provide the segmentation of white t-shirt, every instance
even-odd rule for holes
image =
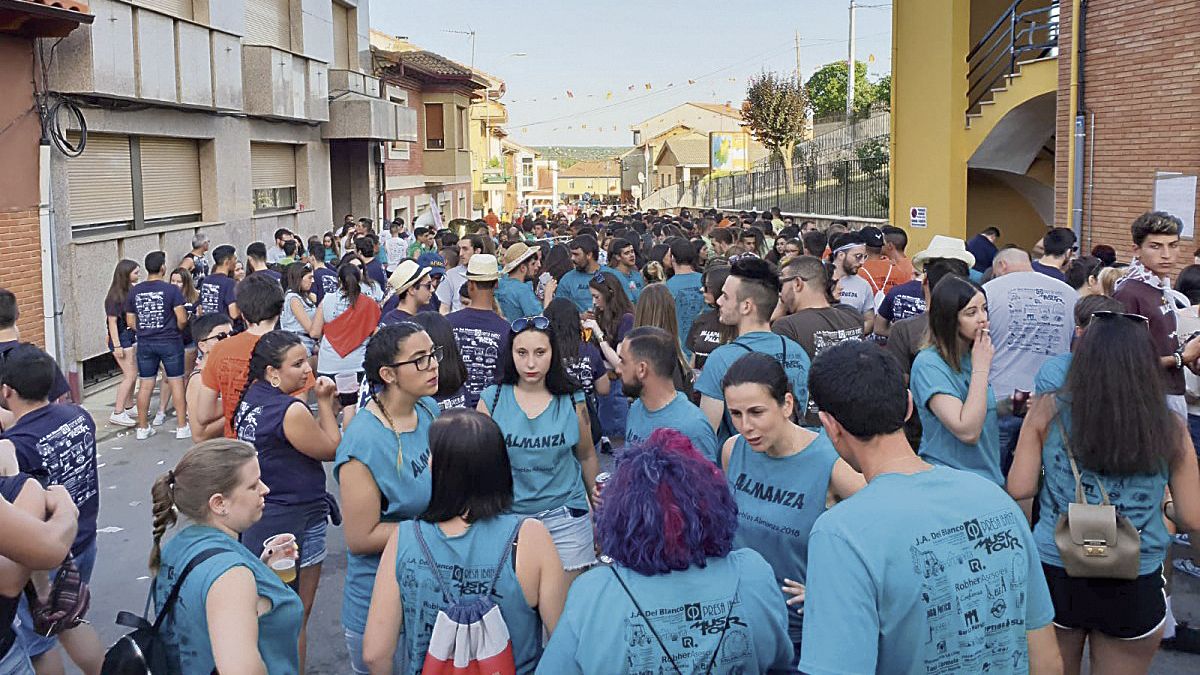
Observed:
[[[874,298],[874,292],[869,282],[858,275],[844,277],[838,281],[840,303],[850,306],[863,315],[874,312],[875,307]]]
[[[1013,272],[996,278],[983,285],[986,294],[990,335],[995,351],[988,380],[997,399],[1009,398],[1016,389],[1033,392],[1034,378],[1043,363],[1051,357],[1069,352],[1074,329],[1074,307],[1079,294],[1066,283],[1036,271]]]
[[[443,306],[449,305],[452,312],[463,308],[460,292],[461,287],[467,281],[466,266],[460,265],[447,270],[444,278],[436,290],[436,294]]]
[[[394,271],[401,261],[407,257],[408,239],[407,234],[403,232],[398,236],[393,236],[390,232],[386,231],[380,234],[381,243],[385,250],[388,263],[386,267],[389,273]]]

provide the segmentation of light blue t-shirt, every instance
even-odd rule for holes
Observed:
[[[814,675],[853,673],[907,674],[912,673],[1028,673],[1027,632],[1044,627],[1053,620],[1054,610],[1031,532],[1019,507],[1001,488],[972,473],[936,466],[915,474],[882,474],[853,496],[829,509],[817,519],[809,538],[804,630],[800,671]]]
[[[554,297],[571,299],[575,304],[580,312],[584,312],[592,308],[593,302],[590,294],[589,285],[596,272],[581,272],[576,269],[570,269],[559,281]],[[600,265],[597,272],[616,273],[613,269],[605,265]]]
[[[620,566],[600,566],[586,572],[572,584],[561,618],[551,638],[536,672],[546,675],[610,673],[671,673],[675,672],[647,623],[648,619],[682,673],[764,673],[773,668],[787,668],[794,654],[786,632],[786,608],[769,565],[754,551],[738,548],[723,558],[708,558],[706,565],[647,577]],[[628,587],[628,594],[612,573],[614,568]],[[712,671],[707,669],[719,641],[719,648]],[[641,618],[629,594],[634,597],[647,618]]]
[[[765,331],[754,331],[742,335],[729,344],[718,347],[708,356],[703,370],[695,385],[696,391],[703,395],[724,402],[722,383],[726,373],[735,361],[752,352],[763,353],[774,358],[782,364],[789,379],[797,405],[802,408],[797,412],[803,419],[803,408],[808,400],[808,376],[810,361],[808,354],[799,344],[789,338]],[[726,409],[723,421],[717,432],[718,448],[736,432]]]
[[[805,583],[809,534],[818,516],[825,512],[831,472],[839,456],[823,430],[801,452],[785,457],[773,457],[764,452],[755,451],[740,434],[735,438],[726,472],[729,485],[738,507],[738,527],[732,544],[736,547],[750,548],[761,554],[773,568],[778,585],[785,579]],[[794,611],[789,611],[789,639],[798,644],[802,636],[803,618]]]
[[[970,355],[964,356],[959,372],[954,372],[933,346],[919,351],[914,361],[911,372],[910,387],[922,427],[922,435],[918,455],[932,463],[973,472],[1003,487],[1006,482],[1000,466],[999,432],[995,397],[990,384],[987,390],[987,412],[977,443],[967,444],[958,439],[930,409],[929,402],[935,395],[945,394],[965,402],[970,384],[972,367]]]
[[[715,433],[702,411],[683,394],[678,392],[669,404],[655,411],[648,411],[643,401],[639,399],[632,403],[627,417],[625,439],[627,445],[646,441],[655,430],[662,428],[675,429],[687,437],[698,452],[713,462],[717,464],[719,448]]]
[[[1065,385],[1066,379],[1072,360],[1073,354],[1066,353],[1049,358],[1039,369],[1034,378],[1034,395],[1042,395],[1056,391]]]
[[[1103,496],[1097,483],[1102,483],[1118,513],[1126,517],[1140,534],[1139,576],[1158,572],[1163,564],[1170,541],[1160,510],[1171,469],[1165,463],[1157,473],[1115,476],[1089,471],[1078,463],[1085,499],[1091,504],[1102,503]],[[1034,528],[1034,537],[1043,562],[1060,568],[1064,567],[1054,536],[1058,519],[1075,499],[1075,479],[1064,447],[1062,431],[1071,432],[1071,403],[1066,391],[1054,397],[1061,420],[1052,419],[1042,446],[1043,479],[1038,494],[1041,515]],[[1048,392],[1060,390],[1065,386],[1066,368],[1060,369],[1064,360],[1059,356],[1046,362],[1038,374],[1037,385],[1046,387]]]
[[[244,546],[223,531],[203,525],[190,525],[171,538],[162,549],[162,562],[154,586],[156,611],[161,607],[179,575],[192,559],[206,550],[215,549],[222,551],[197,565],[185,579],[170,617],[165,623],[165,638],[169,648],[177,651],[183,675],[206,675],[214,671],[215,666],[206,608],[208,595],[214,583],[229,570],[239,566],[248,568],[254,576],[258,595],[268,600],[272,608],[258,618],[258,651],[270,675],[289,675],[300,672],[297,647],[303,615],[302,603],[298,595],[282,582],[275,573]]]
[[[436,524],[419,521],[404,522],[399,529],[395,574],[401,593],[405,631],[398,649],[407,650],[407,673],[417,675],[421,670],[438,612],[447,606],[413,529],[416,523],[451,599],[481,597],[489,591],[498,566],[500,573],[492,599],[499,607],[510,636],[517,673],[532,673],[542,652],[540,616],[528,604],[515,572],[511,544],[515,531],[523,519],[514,514],[505,514],[474,523],[463,534],[448,536]]]
[[[381,521],[398,522],[413,519],[427,508],[431,493],[431,478],[429,470],[430,451],[428,437],[429,427],[440,412],[437,401],[425,396],[417,402],[418,423],[413,431],[402,433],[398,444],[396,433],[369,411],[360,411],[346,430],[337,449],[333,474],[340,482],[340,468],[350,460],[357,460],[369,469],[381,494]],[[371,594],[380,558],[380,554],[357,554],[348,551],[342,610],[343,626],[358,633],[364,633]]]
[[[539,315],[543,310],[542,304],[538,299],[531,286],[507,275],[503,275],[499,280],[495,294],[495,298],[505,318],[510,322],[520,318]]]
[[[639,270],[635,269],[628,274],[624,273],[615,268],[605,270],[615,275],[625,291],[628,298],[632,304],[636,305],[641,292],[645,285],[645,280]]]
[[[574,404],[585,402],[582,390],[570,395],[555,396],[545,410],[531,420],[516,401],[512,385],[501,385],[497,396],[497,385],[491,385],[479,396],[504,435],[513,474],[513,513],[534,514],[564,506],[586,511],[589,507],[580,464],[575,455],[575,447],[580,441],[579,420]]]
[[[689,357],[693,354],[686,345],[686,339],[690,331],[694,319],[706,309],[703,292],[702,282],[703,276],[698,272],[676,274],[665,282],[667,288],[671,293],[675,301],[678,332],[685,357]]]

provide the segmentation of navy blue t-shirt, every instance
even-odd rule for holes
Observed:
[[[200,306],[204,315],[223,313],[228,315],[230,305],[236,303],[236,282],[228,276],[222,273],[214,273],[206,276],[199,286],[200,298]]]
[[[284,421],[287,410],[293,405],[304,405],[302,401],[260,380],[253,383],[245,392],[235,414],[233,426],[240,440],[253,444],[257,450],[262,480],[271,491],[264,499],[269,503],[287,506],[305,504],[323,499],[325,494],[325,476],[321,462],[305,455],[295,448],[285,436]]]
[[[71,550],[74,555],[80,555],[94,543],[99,505],[99,497],[95,434],[95,423],[84,408],[71,404],[52,403],[24,415],[0,437],[14,443],[19,469],[44,481],[46,485],[64,485],[79,510],[78,531]]]
[[[365,264],[364,269],[369,278],[373,279],[381,288],[387,287],[387,274],[379,260],[376,258]]]
[[[338,289],[338,279],[335,271],[327,267],[322,266],[313,270],[314,280],[312,291],[317,295],[317,303],[319,304],[326,293],[332,292],[336,293]]]
[[[266,268],[268,269],[260,270],[253,273],[256,274],[261,274],[266,276],[272,279],[282,287],[282,274],[274,269]]]
[[[1066,282],[1066,276],[1062,271],[1056,268],[1045,265],[1037,261],[1032,261],[1031,265],[1034,271],[1056,279],[1060,281]]]
[[[496,371],[503,349],[509,349],[510,324],[493,311],[473,308],[465,308],[447,315],[447,319],[452,326],[462,359],[468,373],[466,386],[468,393],[467,408],[475,408],[483,389],[494,383]]]
[[[892,323],[924,313],[926,306],[921,280],[913,280],[902,284],[896,285],[887,292],[878,310],[879,316]]]
[[[132,288],[126,302],[126,312],[136,315],[135,331],[139,342],[167,342],[182,341],[182,336],[175,314],[175,308],[185,304],[181,291],[173,285],[163,280],[150,280],[138,284]]]
[[[394,308],[382,315],[380,322],[381,326],[395,325],[412,319],[412,315],[406,311],[398,308]]]

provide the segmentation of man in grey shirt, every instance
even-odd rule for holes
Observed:
[[[861,236],[854,231],[834,238],[831,244],[832,251],[833,279],[836,289],[835,297],[840,303],[850,307],[863,316],[864,322],[863,335],[869,335],[872,331],[874,320],[874,293],[869,283],[857,274],[867,256],[865,244]]]
[[[440,302],[440,313],[445,315],[463,308],[460,290],[467,280],[467,267],[473,255],[484,252],[484,243],[481,235],[470,235],[459,239],[457,245],[459,256],[459,265],[453,268],[448,269],[443,280],[438,286],[436,294]]]
[[[987,300],[990,333],[995,351],[988,380],[998,402],[1011,398],[1015,390],[1033,391],[1033,380],[1041,365],[1051,357],[1069,352],[1074,329],[1073,310],[1079,294],[1064,282],[1033,270],[1028,254],[1020,249],[1010,248],[999,251],[993,261],[994,278],[983,286]],[[1001,406],[999,422],[1002,469],[1007,474],[1022,420]]]

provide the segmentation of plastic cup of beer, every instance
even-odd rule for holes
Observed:
[[[264,554],[268,565],[285,584],[290,584],[297,578],[297,560],[299,556],[299,547],[294,535],[289,533],[281,533],[268,538],[264,543]]]
[[[348,394],[357,392],[359,388],[359,384],[356,373],[352,372],[342,372],[335,374],[334,380],[338,394]]]

